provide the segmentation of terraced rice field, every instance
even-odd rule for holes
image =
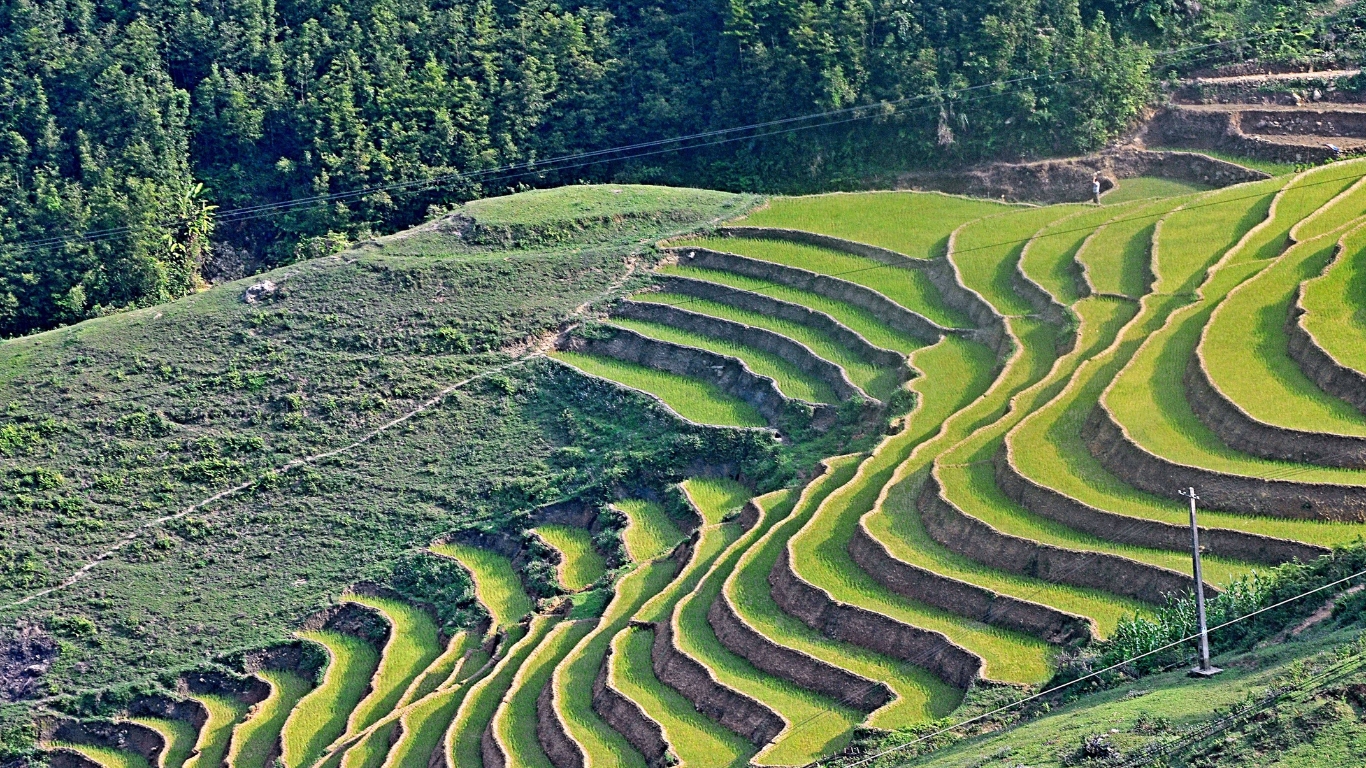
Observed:
[[[773,379],[781,391],[789,397],[815,403],[834,403],[839,401],[829,385],[817,378],[805,373],[794,364],[776,353],[768,352],[746,345],[713,338],[659,323],[621,318],[614,318],[611,324],[629,329],[648,337],[687,346],[700,348],[739,359],[753,372]]]
[[[392,629],[382,649],[329,629],[299,634],[329,651],[318,685],[289,670],[260,671],[272,693],[250,709],[227,693],[195,695],[210,715],[199,734],[179,721],[145,720],[170,743],[162,768],[265,768],[279,738],[285,768],[426,768],[434,758],[477,768],[492,748],[511,766],[646,766],[642,732],[662,734],[668,758],[695,768],[807,764],[844,749],[860,726],[893,729],[918,726],[956,712],[969,686],[949,668],[875,642],[856,620],[934,642],[942,654],[979,663],[978,677],[1032,689],[1054,674],[1060,648],[1048,634],[945,599],[947,593],[1010,598],[1105,637],[1126,617],[1151,611],[1152,604],[1107,581],[1083,585],[1065,571],[1036,571],[1000,555],[1002,540],[1111,568],[1120,561],[1186,589],[1189,563],[1185,549],[1132,538],[1155,523],[1185,526],[1187,512],[1178,499],[1139,489],[1108,469],[1095,425],[1105,406],[1135,444],[1159,460],[1213,469],[1230,477],[1366,486],[1366,471],[1266,459],[1230,447],[1200,417],[1184,375],[1199,354],[1217,391],[1255,420],[1304,432],[1366,436],[1366,416],[1316,385],[1290,354],[1286,325],[1298,296],[1313,336],[1343,364],[1366,371],[1365,266],[1366,161],[1349,161],[1208,193],[1154,182],[1126,182],[1130,201],[1115,205],[1020,207],[937,194],[875,193],[777,199],[739,223],[796,229],[877,245],[938,264],[960,284],[942,292],[923,269],[886,266],[838,242],[819,248],[776,239],[704,238],[693,243],[816,272],[874,290],[948,329],[931,344],[894,330],[855,300],[840,300],[725,271],[665,265],[658,271],[752,292],[821,312],[877,347],[908,355],[917,375],[902,386],[899,358],[840,343],[827,320],[799,322],[681,293],[645,292],[634,297],[769,330],[805,345],[879,400],[903,386],[913,395],[901,411],[870,411],[855,428],[870,439],[767,494],[713,470],[679,484],[694,521],[648,495],[611,502],[627,520],[621,535],[630,563],[609,574],[587,530],[547,524],[533,529],[560,557],[559,582],[573,597],[532,601],[509,557],[466,543],[432,545],[469,571],[491,626],[443,637],[427,612],[394,599],[347,595],[381,612]],[[649,393],[696,422],[741,427],[765,425],[757,411],[705,383],[604,357],[557,352],[554,356],[584,371]],[[1321,546],[1349,543],[1366,532],[1366,523],[1300,519],[1232,508],[1200,511],[1203,526]],[[657,323],[619,322],[645,334],[734,356],[775,379],[788,397],[833,403],[833,394],[783,359]],[[1204,562],[1207,582],[1225,585],[1265,565],[1212,554]],[[71,744],[106,768],[145,768],[141,756]],[[747,708],[741,719],[714,702]],[[868,703],[883,685],[891,698]]]
[[[1300,306],[1306,311],[1301,323],[1324,350],[1341,365],[1360,372],[1366,372],[1366,306],[1361,297],[1366,296],[1366,231],[1356,230],[1344,236],[1341,251],[1323,273],[1304,282]]]
[[[657,397],[681,416],[697,423],[724,426],[749,427],[761,427],[767,424],[757,410],[743,401],[728,395],[711,383],[611,358],[564,351],[555,353],[553,357],[589,374],[612,380]]]
[[[606,571],[605,562],[593,545],[591,535],[587,530],[571,526],[547,524],[534,529],[537,535],[541,538],[559,554],[558,577],[563,588],[569,591],[580,591],[598,581]]]

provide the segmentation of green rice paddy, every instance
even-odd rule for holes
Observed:
[[[391,626],[390,637],[382,652],[379,666],[372,679],[370,692],[354,709],[347,724],[348,732],[362,731],[395,709],[408,687],[443,651],[437,636],[438,629],[430,614],[415,606],[397,599],[351,594],[346,599],[380,610]]]
[[[724,580],[735,567],[743,552],[778,520],[788,514],[795,500],[790,490],[757,499],[762,514],[755,526],[738,538],[717,558],[694,589],[679,602],[672,615],[674,641],[681,651],[707,668],[721,684],[757,699],[778,713],[787,724],[787,728],[752,759],[753,764],[769,766],[801,765],[837,751],[847,744],[854,728],[864,719],[861,713],[760,671],[720,645],[706,618],[712,601],[720,594]]]
[[[828,384],[804,372],[796,365],[780,355],[742,344],[720,339],[658,323],[617,317],[612,319],[611,323],[655,339],[708,350],[721,355],[738,358],[754,373],[774,379],[782,393],[789,397],[815,403],[835,403],[839,400]]]
[[[352,746],[342,753],[340,768],[381,768],[389,753],[390,744],[394,739],[397,727],[397,719],[389,719],[381,721],[372,727]]]
[[[1341,365],[1366,373],[1366,230],[1357,229],[1343,237],[1341,252],[1319,276],[1304,283],[1300,304],[1305,312],[1300,321],[1304,328],[1312,334],[1317,344]]]
[[[491,672],[472,686],[461,703],[446,737],[446,764],[452,766],[482,766],[481,739],[485,728],[489,725],[521,666],[559,623],[558,616],[534,615],[524,636],[510,636],[503,642],[511,644]]]
[[[1078,206],[1061,205],[1018,209],[965,224],[957,231],[948,258],[957,266],[960,277],[965,286],[977,292],[1002,315],[1024,315],[1033,311],[1033,307],[1014,291],[1013,281],[1020,254],[1035,234],[1055,221],[1078,210]]]
[[[1139,298],[1148,292],[1149,285],[1153,282],[1149,259],[1153,235],[1158,221],[1175,207],[1187,202],[1189,197],[1161,200],[1127,209],[1100,228],[1085,242],[1076,255],[1091,291],[1095,293]]]
[[[658,503],[639,499],[629,499],[616,502],[612,505],[627,517],[628,523],[623,532],[623,541],[629,556],[635,563],[643,563],[665,555],[685,538],[678,526]]]
[[[1102,196],[1101,201],[1105,206],[1151,198],[1175,197],[1206,190],[1207,186],[1194,182],[1160,177],[1140,176],[1117,181],[1116,186]]]
[[[1041,229],[1026,243],[1019,260],[1020,270],[1063,305],[1068,306],[1081,298],[1085,281],[1075,256],[1085,241],[1096,229],[1125,211],[1133,209],[1135,205],[1131,203],[1122,206],[1087,207],[1056,220]]]
[[[891,328],[867,311],[853,305],[814,293],[755,278],[724,271],[674,265],[664,265],[659,268],[660,273],[702,280],[756,293],[825,313],[861,335],[873,345],[907,354],[924,346],[923,342],[914,337]]]
[[[762,226],[805,230],[884,247],[914,258],[930,259],[943,256],[950,233],[964,222],[1010,209],[1006,204],[933,192],[871,192],[867,193],[845,193],[774,199],[765,207],[755,211],[736,223],[749,226]]]
[[[797,322],[735,307],[719,302],[666,292],[638,293],[631,298],[636,301],[665,304],[693,312],[769,330],[805,345],[821,358],[839,366],[853,383],[874,399],[886,400],[899,385],[895,369],[882,368],[860,357],[853,351],[826,334]]]
[[[435,751],[441,747],[442,739],[468,689],[465,685],[439,691],[416,703],[401,717],[402,733],[399,739],[393,746],[384,764],[389,768],[427,768]]]
[[[1285,325],[1297,285],[1321,272],[1338,248],[1339,238],[1329,232],[1289,248],[1277,262],[1230,293],[1212,315],[1203,332],[1199,349],[1213,386],[1255,420],[1286,428],[1366,437],[1366,416],[1317,388],[1289,355]]]
[[[652,668],[651,655],[654,633],[647,629],[633,627],[620,632],[613,638],[609,682],[620,693],[633,701],[663,728],[666,741],[683,768],[741,768],[755,751],[751,743],[697,712],[688,700],[657,679]]]
[[[520,578],[513,569],[509,559],[491,551],[469,545],[454,543],[432,545],[432,551],[456,559],[472,575],[478,600],[489,613],[494,623],[494,629],[505,629],[516,624],[536,607],[524,590]]]
[[[195,749],[198,734],[192,723],[182,720],[148,717],[136,717],[129,720],[155,730],[165,740],[166,746],[158,758],[158,768],[182,768]]]
[[[662,560],[641,564],[617,582],[615,596],[603,614],[597,626],[576,645],[556,667],[552,678],[554,707],[570,737],[584,750],[587,768],[609,768],[616,765],[625,768],[643,768],[645,759],[618,733],[605,723],[592,708],[592,687],[614,635],[623,629],[644,603],[668,584],[679,568],[672,560]]]
[[[752,406],[723,392],[711,383],[610,358],[573,352],[562,351],[551,354],[554,358],[592,375],[608,379],[655,396],[683,417],[702,424],[743,427],[761,427],[766,425],[765,420]]]
[[[151,768],[150,763],[140,754],[130,751],[101,746],[60,742],[52,742],[47,747],[55,749],[67,749],[80,753],[94,762],[102,768]]]
[[[268,760],[289,714],[301,698],[312,687],[311,683],[295,673],[277,670],[261,670],[255,674],[270,685],[271,691],[267,698],[255,705],[252,712],[233,731],[228,762],[233,768],[268,768]]]
[[[505,753],[508,768],[554,768],[539,743],[536,733],[537,721],[537,697],[550,679],[555,667],[583,636],[593,628],[595,622],[587,620],[559,622],[536,647],[521,665],[493,718],[493,736]]]
[[[479,638],[469,631],[460,631],[450,638],[445,651],[422,672],[405,693],[400,704],[409,704],[426,696],[438,689],[454,683],[466,655],[477,647]]]
[[[577,592],[597,582],[605,574],[606,566],[603,557],[594,547],[591,534],[587,530],[572,526],[546,524],[533,529],[536,534],[560,554],[560,562],[557,569],[560,584],[566,591]]]
[[[1356,179],[1352,185],[1294,227],[1291,233],[1296,242],[1305,242],[1329,233],[1366,214],[1366,175]],[[1366,173],[1366,166],[1358,165],[1355,170],[1358,177]]]
[[[304,768],[312,765],[328,746],[345,732],[350,715],[365,695],[380,662],[380,653],[369,643],[352,635],[326,630],[298,633],[301,638],[317,643],[327,651],[329,662],[323,673],[322,682],[299,701],[290,713],[282,729],[283,763],[286,768]]]
[[[819,505],[835,490],[849,481],[857,471],[861,456],[853,455],[829,460],[827,473],[813,480],[802,493],[793,511],[772,528],[743,555],[723,586],[723,594],[728,597],[737,615],[755,631],[782,646],[798,650],[871,681],[883,682],[892,690],[895,698],[872,715],[868,721],[870,726],[888,728],[929,721],[945,716],[957,706],[962,694],[920,667],[830,639],[780,609],[771,596],[768,578],[791,536],[809,521]],[[850,701],[867,691],[849,691]]]
[[[783,241],[740,238],[707,238],[682,243],[727,252],[815,272],[869,288],[902,306],[946,327],[970,327],[970,322],[965,316],[947,306],[922,269],[892,266],[867,258],[826,249]]]
[[[204,705],[209,715],[208,719],[201,728],[195,746],[197,753],[190,756],[185,763],[185,768],[220,768],[228,752],[234,726],[245,717],[249,709],[247,705],[234,698],[210,694],[204,694],[191,697]]]

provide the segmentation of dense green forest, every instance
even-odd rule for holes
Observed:
[[[185,295],[201,284],[332,251],[340,243],[402,228],[463,200],[516,187],[606,178],[734,189],[800,191],[854,185],[872,173],[1001,157],[1077,152],[1096,148],[1121,131],[1152,98],[1154,79],[1185,63],[1160,50],[1255,34],[1246,45],[1199,55],[1294,58],[1342,48],[1355,38],[1354,9],[1287,0],[831,0],[392,0],[0,0],[0,338]],[[452,179],[450,175],[840,108],[888,103],[875,118],[558,171]],[[397,182],[420,182],[411,188],[256,215],[227,214],[246,207]],[[88,232],[108,233],[91,241],[42,243]]]

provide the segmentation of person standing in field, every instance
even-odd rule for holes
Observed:
[[[1100,204],[1101,186],[1100,178],[1098,173],[1094,173],[1092,182],[1093,190],[1093,202],[1098,205]]]

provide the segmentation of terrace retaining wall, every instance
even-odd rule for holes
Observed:
[[[491,720],[482,733],[480,743],[483,768],[506,768],[507,759],[493,733],[493,721]]]
[[[1120,179],[1151,175],[1197,182],[1219,187],[1267,178],[1267,174],[1194,152],[1153,151],[1125,148],[1109,150],[1088,156],[1021,163],[989,163],[958,172],[913,172],[899,175],[895,181],[896,187],[906,189],[934,189],[949,193],[1015,201],[1026,200],[1045,203],[1086,202],[1092,197],[1091,180],[1094,174]],[[1149,137],[1148,144],[1159,144],[1158,140]]]
[[[747,346],[779,356],[806,374],[827,384],[840,401],[864,397],[863,393],[849,380],[841,367],[818,356],[804,345],[785,336],[768,330],[681,309],[663,304],[625,300],[619,303],[613,310],[614,316],[657,323]]]
[[[1295,135],[1293,131],[1287,131],[1268,124],[1253,128],[1257,133],[1248,133],[1238,110],[1201,110],[1176,107],[1162,110],[1143,128],[1143,139],[1146,143],[1184,146],[1202,149],[1220,150],[1277,162],[1305,162],[1314,163],[1333,159],[1337,156],[1325,145],[1329,142],[1307,143],[1280,143],[1264,138],[1263,135]],[[1255,126],[1258,121],[1253,119],[1250,125]],[[1258,114],[1263,114],[1262,110],[1252,110]],[[1350,150],[1345,150],[1342,154],[1351,154]]]
[[[1322,390],[1344,401],[1366,415],[1366,374],[1338,363],[1317,341],[1303,325],[1302,317],[1305,313],[1301,303],[1301,287],[1297,286],[1294,299],[1286,325],[1289,355],[1298,365],[1304,374]]]
[[[583,768],[585,764],[581,748],[568,734],[553,705],[553,679],[546,683],[536,700],[537,721],[536,732],[538,742],[552,764],[557,768]]]
[[[626,329],[613,329],[612,335],[605,339],[576,336],[570,338],[566,349],[605,356],[712,383],[724,392],[749,404],[772,426],[789,425],[794,421],[810,423],[814,428],[825,429],[832,425],[837,415],[836,409],[828,405],[814,406],[785,397],[772,379],[755,374],[740,360],[697,348],[655,340]]]
[[[712,603],[708,613],[708,621],[721,644],[759,669],[801,687],[823,695],[863,712],[871,712],[891,701],[895,695],[884,683],[866,678],[832,665],[804,652],[775,643],[752,628],[737,614],[723,590]]]
[[[701,664],[680,651],[674,643],[671,624],[666,620],[652,625],[638,623],[634,625],[650,628],[656,633],[652,649],[652,665],[657,678],[677,691],[691,702],[698,711],[760,747],[772,741],[786,726],[785,721],[775,712],[757,700],[723,685]]]
[[[647,765],[651,768],[658,768],[669,764],[670,750],[663,728],[635,703],[610,686],[608,682],[608,673],[612,658],[612,650],[609,646],[594,682],[592,692],[592,706],[595,712],[645,757]],[[557,763],[557,768],[565,768]]]
[[[1186,487],[1196,487],[1204,506],[1237,513],[1266,515],[1287,518],[1357,522],[1366,521],[1366,486],[1342,486],[1319,483],[1301,483],[1236,475],[1183,465],[1159,457],[1138,446],[1124,431],[1103,403],[1098,403],[1084,426],[1083,436],[1092,455],[1109,471],[1130,485],[1156,495],[1179,499],[1178,491]]]
[[[1366,468],[1366,438],[1337,434],[1310,432],[1274,426],[1255,419],[1230,400],[1213,385],[1199,352],[1191,357],[1184,376],[1186,395],[1195,415],[1232,449],[1267,459],[1357,469]]]
[[[1055,490],[1039,484],[1023,475],[1014,464],[1008,447],[1004,447],[995,457],[996,483],[1007,497],[1036,514],[1082,532],[1122,544],[1185,552],[1190,548],[1190,527],[1100,510]],[[1328,553],[1329,549],[1299,542],[1228,529],[1200,527],[1200,543],[1207,554],[1274,566],[1297,559],[1306,562]]]
[[[239,677],[215,670],[213,671],[201,671],[186,673],[180,678],[179,685],[187,693],[199,695],[215,695],[233,698],[248,706],[256,704],[267,698],[271,690],[269,685],[258,678],[251,676]]]
[[[1089,618],[1066,613],[1043,605],[1001,594],[985,588],[941,575],[897,559],[868,531],[861,519],[847,547],[852,559],[869,575],[892,592],[982,623],[1034,635],[1054,644],[1085,643],[1096,637],[1096,629]]]
[[[47,752],[47,764],[49,768],[104,768],[101,764],[75,750],[66,748],[57,748]],[[25,765],[21,761],[14,765]]]
[[[132,701],[127,709],[131,717],[151,717],[181,721],[189,724],[198,732],[211,717],[207,707],[200,701],[193,699],[180,700],[157,694],[140,697]]]
[[[743,310],[797,323],[829,336],[841,346],[851,350],[862,359],[878,367],[902,369],[904,380],[910,378],[911,372],[904,356],[897,352],[878,347],[869,342],[861,335],[826,314],[801,305],[772,298],[761,294],[707,281],[675,275],[659,274],[656,279],[666,291],[717,302]]]
[[[935,343],[949,330],[894,302],[879,292],[855,283],[797,268],[757,259],[696,247],[669,249],[678,256],[679,265],[724,271],[767,281],[810,292],[863,309],[891,328],[914,337],[926,343]]]
[[[773,239],[821,247],[871,259],[883,264],[901,268],[922,270],[939,292],[946,305],[968,316],[977,328],[970,333],[992,348],[999,356],[1004,357],[1010,348],[1003,348],[1005,336],[1002,319],[984,299],[963,284],[953,264],[943,258],[929,260],[910,257],[890,249],[841,238],[798,230],[762,227],[724,227],[717,231],[724,235],[760,239]],[[951,237],[949,251],[953,251]]]
[[[788,551],[784,549],[769,576],[772,597],[779,608],[830,638],[915,664],[927,669],[950,685],[965,690],[977,679],[984,665],[983,659],[955,644],[942,634],[912,626],[875,612],[836,601],[825,591],[805,581],[791,569]]]
[[[1158,605],[1164,604],[1168,595],[1180,594],[1191,589],[1191,578],[1175,571],[1149,565],[1108,553],[1071,550],[1006,534],[962,511],[943,497],[938,479],[931,473],[918,499],[918,507],[929,535],[950,550],[995,568],[1051,582],[1101,590]],[[1206,584],[1206,594],[1218,593],[1218,589]]]
[[[94,720],[82,721],[66,718],[41,721],[39,727],[40,741],[56,741],[108,748],[135,753],[143,757],[153,766],[158,765],[158,759],[167,746],[162,735],[150,727],[127,721]]]

